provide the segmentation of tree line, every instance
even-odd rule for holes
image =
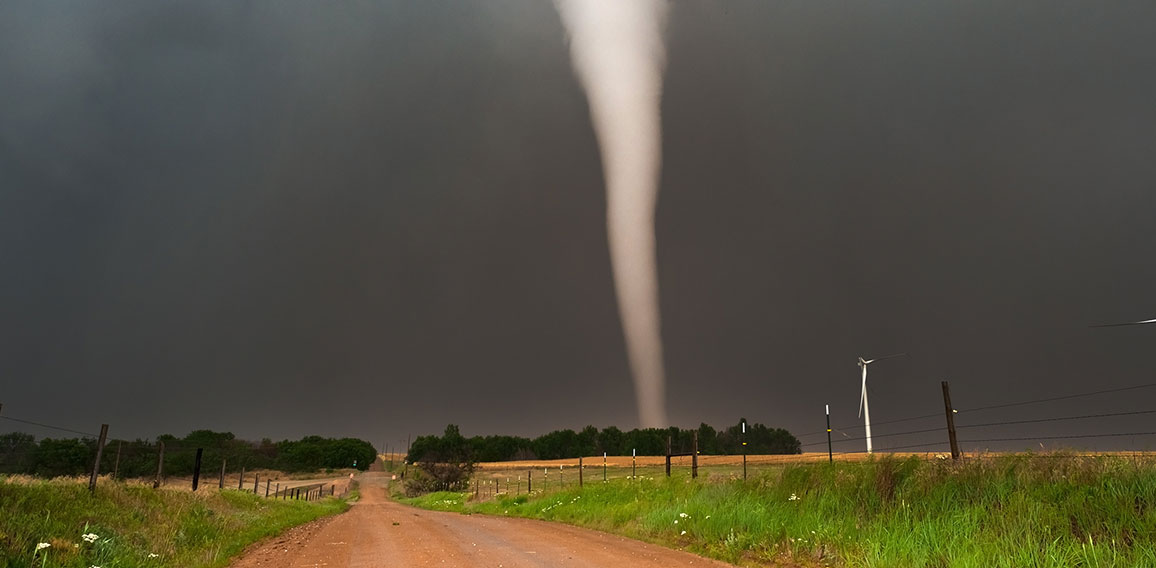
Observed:
[[[694,433],[698,434],[699,454],[725,455],[742,453],[744,440],[748,454],[794,454],[802,452],[799,440],[787,430],[756,423],[747,423],[745,435],[742,428],[743,420],[737,424],[720,430],[704,423],[696,429],[666,428],[633,429],[625,432],[614,426],[600,429],[590,425],[577,432],[569,429],[557,430],[533,439],[521,437],[500,435],[464,437],[457,425],[449,424],[442,435],[419,436],[413,441],[407,456],[408,462],[493,462],[524,459],[559,459],[606,454],[618,456],[629,455],[634,451],[639,455],[666,455],[668,438],[675,453],[690,452]]]
[[[296,441],[287,440],[274,442],[267,438],[257,442],[237,439],[233,433],[197,430],[181,438],[171,435],[162,435],[155,440],[111,441],[106,444],[101,465],[101,474],[117,473],[122,478],[149,477],[156,474],[159,442],[164,442],[164,475],[184,476],[191,475],[194,469],[196,449],[202,448],[202,476],[218,472],[224,459],[226,472],[236,472],[242,469],[272,469],[289,472],[347,468],[367,469],[377,456],[376,449],[367,441],[351,438],[336,439],[308,436]],[[0,473],[33,475],[43,477],[74,476],[89,473],[94,462],[97,441],[92,438],[55,439],[45,438],[38,440],[30,434],[13,432],[0,435]]]

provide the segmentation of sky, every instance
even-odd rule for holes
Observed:
[[[458,423],[465,435],[538,435],[555,429],[639,425],[607,247],[606,199],[598,146],[558,14],[548,1],[492,0],[469,2],[4,2],[0,9],[0,415],[93,432],[108,422],[111,437],[150,437],[208,427],[251,439],[355,435],[384,447]],[[869,367],[870,409],[876,435],[942,426],[942,418],[888,425],[882,422],[944,412],[940,381],[950,380],[954,407],[962,409],[1149,384],[1155,370],[1156,325],[1091,330],[1088,324],[1156,318],[1155,224],[1156,37],[1150,32],[1156,6],[1146,2],[673,3],[668,14],[662,109],[662,169],[655,221],[669,420],[682,427],[735,424],[741,417],[804,434],[823,429],[826,403],[839,436],[855,437],[861,378],[856,358],[909,353]],[[960,424],[1152,410],[1154,387],[957,415]],[[1153,431],[1150,414],[961,430],[961,440]],[[1053,445],[1156,449],[1156,435],[1041,441]],[[876,448],[943,440],[935,433],[877,439]],[[62,433],[0,420],[0,427],[56,437]],[[1033,439],[968,445],[974,447],[1039,447]]]

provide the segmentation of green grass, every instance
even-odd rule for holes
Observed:
[[[232,490],[191,492],[178,490],[155,490],[143,484],[101,482],[94,494],[89,494],[87,484],[71,480],[0,480],[0,565],[9,568],[38,567],[123,568],[146,567],[222,567],[249,544],[310,520],[344,511],[348,506],[345,500],[331,498],[312,502],[265,499],[250,493]],[[92,543],[85,540],[83,534],[97,534]],[[51,544],[37,553],[37,543]]]
[[[789,465],[765,471],[745,482],[730,477],[692,480],[685,474],[670,479],[660,476],[602,483],[600,476],[580,489],[575,486],[473,502],[473,492],[432,494],[406,502],[429,508],[537,518],[589,527],[685,549],[734,563],[763,564],[785,561],[804,565],[885,568],[922,567],[1156,567],[1156,465],[1123,457],[1091,457],[1053,454],[978,458],[962,462],[882,459],[859,463]]]

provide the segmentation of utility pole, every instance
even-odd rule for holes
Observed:
[[[89,487],[90,493],[94,492],[99,471],[102,454],[108,431],[108,424],[102,424],[97,444],[97,448],[95,461],[92,473],[90,479]]]
[[[950,446],[953,460],[960,460],[960,452],[958,446],[956,435],[956,431],[954,423],[954,415],[956,411],[953,409],[950,398],[949,382],[945,380],[941,382],[943,392],[949,439]]]

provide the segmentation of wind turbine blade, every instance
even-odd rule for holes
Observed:
[[[882,357],[877,357],[873,359],[872,360],[872,361],[876,361],[894,358],[905,356],[908,355],[905,353],[899,353],[895,354],[889,355]]]
[[[1092,328],[1117,327],[1124,326],[1141,325],[1153,323],[1156,323],[1156,319],[1149,319],[1151,320],[1145,320],[1132,322],[1116,323],[1102,324],[1098,324],[1088,325]]]

